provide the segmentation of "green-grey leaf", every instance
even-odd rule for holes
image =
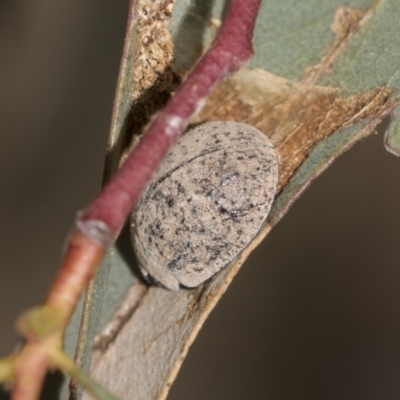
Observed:
[[[318,64],[335,41],[335,35],[330,28],[336,9],[344,3],[338,0],[263,0],[254,38],[255,55],[248,68],[260,68],[291,80],[300,80],[304,77],[306,68]],[[346,6],[366,11],[373,6],[371,19],[353,36],[348,46],[335,61],[331,72],[323,76],[319,84],[336,86],[346,92],[357,93],[377,86],[388,85],[396,92],[399,86],[400,45],[400,2],[393,0],[348,0]],[[102,329],[115,311],[129,288],[136,279],[133,253],[128,249],[129,239],[125,231],[102,264],[102,272],[98,282],[93,287],[98,301],[87,315],[86,338],[82,338],[81,346],[86,364],[89,360],[93,336]],[[221,0],[197,0],[193,2],[177,0],[170,25],[176,47],[176,57],[174,65],[180,72],[189,70],[205,47],[210,43],[216,32],[215,23],[210,22],[211,17],[216,21],[222,18],[225,2]],[[340,130],[317,145],[278,198],[269,219],[275,224],[308,183],[319,175],[332,159],[336,157],[361,135],[361,130],[371,122],[371,118]],[[130,87],[134,84],[132,74],[133,56],[136,50],[134,38],[131,38],[131,43],[125,62],[127,66],[120,77],[117,102],[119,106],[111,136],[114,143],[120,142],[130,105]],[[392,146],[399,146],[399,125],[394,123],[387,137]],[[110,172],[115,169],[120,156],[120,150],[116,147],[108,163]],[[107,290],[105,290],[104,278],[110,269]],[[74,337],[73,328],[68,335]]]
[[[368,23],[353,39],[350,44],[336,64],[332,73],[327,75],[322,81],[322,83],[340,87],[349,91],[364,91],[373,87],[386,85],[396,90],[400,89],[400,54],[399,50],[400,44],[400,3],[396,0],[382,0],[377,2],[373,17]]]
[[[385,134],[385,146],[388,151],[393,154],[399,157],[400,155],[400,110],[396,109],[392,114],[393,120],[390,125]]]
[[[305,1],[287,0],[283,1],[277,0],[263,0],[258,20],[254,40],[255,56],[250,63],[249,68],[262,68],[271,73],[293,80],[300,80],[303,76],[306,67],[318,63],[329,47],[334,42],[335,36],[329,27],[332,22],[335,11],[338,7],[344,5],[342,0],[309,0]],[[346,5],[353,8],[367,9],[371,4],[371,0],[346,0]]]

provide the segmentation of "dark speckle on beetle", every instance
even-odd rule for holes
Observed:
[[[180,182],[176,182],[177,184],[178,189],[178,193],[183,194],[187,191],[185,189],[184,187]]]
[[[255,237],[265,221],[271,207],[278,179],[278,162],[273,146],[266,136],[256,128],[236,122],[210,122],[199,126],[182,137],[163,162],[154,177],[152,182],[141,196],[132,214],[131,225],[133,243],[143,275],[152,276],[154,280],[169,289],[176,290],[182,285],[188,287],[197,286],[215,274],[236,257]]]
[[[175,203],[175,202],[174,198],[170,197],[169,196],[166,200],[168,207],[173,207]]]

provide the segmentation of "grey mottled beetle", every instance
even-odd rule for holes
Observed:
[[[245,124],[233,122],[208,122],[190,131],[181,138],[163,162],[148,187],[141,196],[132,214],[131,223],[132,240],[142,272],[146,277],[150,276],[158,283],[172,290],[178,290],[181,285],[194,288],[218,272],[240,253],[250,242],[260,229],[270,210],[274,198],[278,177],[278,164],[276,154],[270,141],[260,130]]]

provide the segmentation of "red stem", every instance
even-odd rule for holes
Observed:
[[[151,179],[152,175],[166,154],[187,126],[190,119],[200,108],[204,101],[215,86],[223,79],[241,67],[253,54],[252,39],[255,22],[261,0],[232,0],[226,17],[216,40],[194,68],[184,83],[150,126],[143,138],[118,172],[113,177],[94,201],[79,215],[77,223],[79,228],[87,235],[104,246],[109,245],[115,238],[121,229],[129,213],[142,191]]]
[[[70,235],[62,267],[56,277],[53,283],[50,291],[45,301],[46,305],[50,306],[56,309],[61,320],[67,325],[70,316],[82,293],[104,255],[105,249],[94,241],[78,230],[74,230]]]
[[[49,355],[43,350],[43,346],[39,345],[32,345],[30,346],[25,346],[21,353],[16,366],[15,377],[15,385],[13,389],[12,400],[35,400],[39,398],[46,371],[47,366],[49,362]]]

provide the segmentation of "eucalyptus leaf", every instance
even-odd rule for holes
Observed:
[[[91,373],[112,391],[126,398],[145,399],[164,399],[196,334],[248,255],[282,217],[306,187],[336,158],[361,138],[373,132],[378,123],[396,107],[398,84],[400,3],[393,1],[349,0],[344,8],[341,1],[315,0],[264,0],[258,18],[254,41],[255,55],[247,67],[221,85],[211,97],[195,122],[222,119],[242,121],[255,125],[272,139],[281,158],[280,192],[267,223],[249,247],[221,273],[199,288],[172,293],[143,283],[137,271],[127,232],[123,233],[102,264],[102,269],[87,298],[84,335],[80,339],[80,349],[84,365],[92,358]],[[210,43],[224,14],[225,1],[195,1],[177,0],[170,23],[175,50],[174,73],[185,74]],[[117,168],[125,143],[131,140],[128,129],[136,103],[142,98],[151,102],[152,98],[139,91],[133,74],[138,65],[135,57],[140,50],[136,35],[138,20],[130,19],[127,42],[122,65],[110,144],[107,175]],[[93,356],[92,345],[94,335],[99,333]],[[132,1],[132,7],[140,7],[141,1]],[[107,289],[104,279],[108,276]]]

